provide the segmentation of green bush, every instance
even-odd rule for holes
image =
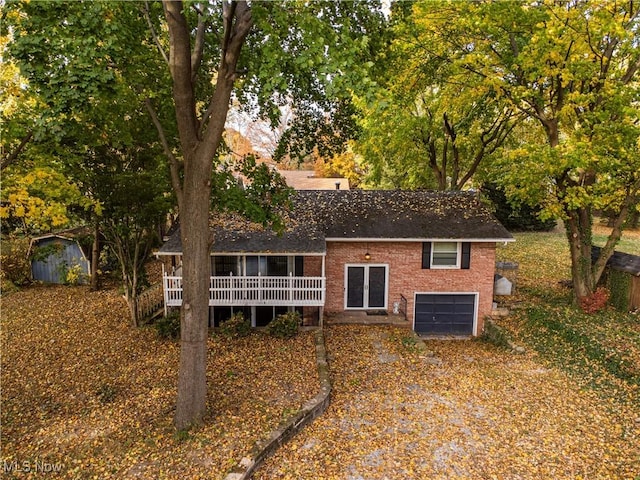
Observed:
[[[222,335],[228,338],[235,338],[248,336],[251,331],[251,325],[249,320],[244,318],[243,312],[238,312],[234,314],[227,320],[221,322],[219,330]]]
[[[281,338],[289,338],[293,337],[297,334],[301,321],[301,317],[299,313],[295,311],[289,312],[279,315],[267,325],[267,330],[270,335]]]
[[[174,310],[168,314],[168,315],[157,320],[155,324],[155,327],[159,337],[163,339],[176,340],[180,338],[180,313],[178,310]]]

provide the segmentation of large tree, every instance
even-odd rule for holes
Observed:
[[[420,29],[426,54],[435,62],[445,62],[456,68],[457,76],[451,80],[463,85],[474,85],[492,94],[510,108],[525,116],[527,128],[541,131],[543,143],[524,143],[507,155],[501,179],[506,185],[507,192],[529,202],[542,204],[547,215],[562,218],[565,222],[571,257],[573,285],[576,298],[588,296],[593,292],[606,263],[620,237],[630,206],[636,203],[640,187],[640,160],[638,140],[640,127],[638,70],[640,66],[638,39],[640,5],[633,1],[580,0],[574,1],[488,2],[421,2],[414,7],[416,28]],[[592,229],[592,212],[594,208],[606,208],[617,212],[612,231],[596,263],[591,263]]]
[[[262,2],[224,1],[198,2],[27,2],[16,4],[21,24],[30,26],[17,40],[15,51],[30,79],[37,79],[41,97],[65,131],[71,125],[84,126],[90,138],[83,137],[94,153],[107,148],[120,152],[123,144],[110,136],[110,131],[123,131],[129,115],[117,108],[109,116],[109,99],[119,105],[121,95],[135,108],[143,104],[155,128],[169,166],[171,181],[179,206],[183,252],[183,297],[180,369],[175,423],[179,430],[202,421],[206,411],[206,378],[210,231],[208,225],[212,196],[225,123],[232,98],[256,107],[262,118],[277,122],[282,104],[292,105],[296,111],[327,119],[342,112],[352,88],[365,78],[368,65],[361,56],[370,51],[384,18],[377,2]],[[249,167],[260,178],[268,177],[262,169]],[[91,116],[92,109],[98,109],[102,117]],[[104,118],[103,126],[95,118]]]
[[[278,101],[315,105],[332,113],[324,102],[326,98],[339,100],[339,93],[344,87],[355,83],[362,71],[358,56],[368,45],[368,34],[365,19],[382,19],[380,12],[366,2],[231,2],[188,3],[165,1],[163,7],[169,34],[168,52],[164,51],[163,38],[156,34],[156,43],[167,59],[172,80],[176,122],[179,135],[179,150],[174,150],[162,127],[162,119],[153,111],[152,102],[148,104],[171,163],[172,180],[179,202],[183,251],[183,295],[180,369],[175,424],[180,429],[202,421],[206,411],[206,379],[209,249],[212,240],[208,227],[212,169],[215,162],[232,96],[255,100],[267,117],[277,121],[279,116]]]
[[[33,135],[28,145],[19,152],[25,160],[9,167],[8,172],[22,167],[37,176],[42,165],[69,181],[82,195],[83,202],[97,208],[75,210],[79,217],[94,227],[92,287],[96,288],[99,251],[98,239],[104,235],[120,262],[124,286],[134,325],[138,322],[135,305],[144,272],[144,263],[148,258],[158,223],[162,222],[171,200],[168,176],[155,130],[141,99],[151,87],[159,97],[163,93],[148,73],[162,67],[148,41],[150,37],[140,4],[100,2],[10,2],[6,10],[15,37],[10,46],[10,52],[19,63],[23,74],[30,82],[23,89],[38,101],[37,121],[31,120]],[[18,125],[29,120],[16,116],[11,119]],[[34,151],[44,151],[37,159],[40,164],[34,164]],[[49,228],[61,226],[50,223]]]
[[[393,26],[390,30],[389,47],[377,62],[387,68],[377,70],[379,88],[370,96],[360,92],[358,104],[361,108],[361,133],[355,149],[362,154],[369,169],[369,182],[389,188],[432,188],[442,190],[459,190],[469,185],[478,170],[505,141],[519,117],[512,107],[506,105],[491,91],[475,82],[458,83],[459,66],[448,61],[430,55],[430,39],[420,27],[421,15],[412,12],[410,3],[394,4],[392,12]],[[439,7],[434,2],[434,11]]]

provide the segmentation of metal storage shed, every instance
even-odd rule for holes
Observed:
[[[31,268],[33,280],[48,283],[55,283],[60,284],[67,283],[66,273],[72,268],[78,268],[80,274],[79,283],[87,283],[90,275],[90,263],[80,245],[78,241],[71,237],[58,234],[50,234],[32,239],[29,252],[32,257]],[[33,253],[40,251],[42,255],[33,255]]]

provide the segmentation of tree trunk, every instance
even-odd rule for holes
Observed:
[[[592,236],[591,232],[592,222],[590,208],[580,208],[567,212],[568,218],[565,222],[566,233],[569,245],[571,260],[571,268],[574,291],[574,297],[576,301],[581,298],[590,295],[595,289],[595,281],[591,261]]]
[[[129,308],[132,325],[135,328],[139,326],[139,320],[136,306],[137,304],[137,277],[134,272],[132,276],[127,272],[127,268],[123,258],[121,261],[122,275],[122,279],[125,290],[125,298]]]
[[[92,247],[91,266],[90,291],[96,291],[100,289],[98,273],[99,265],[100,248],[99,239],[100,232],[98,219],[96,218],[94,226],[94,237]]]
[[[210,272],[210,237],[208,225],[213,161],[221,140],[236,75],[236,67],[244,41],[253,23],[250,5],[246,2],[222,2],[223,20],[222,51],[215,89],[203,118],[199,122],[196,110],[194,81],[199,62],[192,63],[192,59],[201,57],[204,42],[196,41],[191,52],[191,29],[184,15],[182,2],[164,0],[163,5],[169,31],[170,49],[169,66],[173,82],[173,93],[175,112],[184,167],[183,179],[174,178],[180,205],[182,247],[183,251],[183,301],[181,313],[181,345],[176,412],[174,422],[177,429],[182,430],[201,423],[206,412],[206,385],[209,280]]]
[[[184,162],[190,168],[185,170],[185,181],[183,209],[181,213],[181,235],[183,250],[183,301],[181,313],[181,347],[175,425],[180,430],[201,423],[206,412],[206,394],[207,390],[206,377],[208,325],[208,303],[210,268],[210,259],[209,255],[210,239],[208,223],[208,207],[210,203],[210,186],[208,180],[211,175],[211,160],[196,162]]]

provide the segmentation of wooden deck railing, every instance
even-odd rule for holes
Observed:
[[[163,284],[159,282],[152,285],[147,289],[140,293],[137,298],[136,305],[137,315],[139,320],[144,320],[150,318],[159,312],[163,307],[164,302],[163,293]]]
[[[321,277],[269,276],[239,276],[219,277],[210,277],[209,306],[257,306],[261,305],[280,306],[323,306],[325,299],[325,279]],[[169,306],[180,306],[182,302],[182,277],[165,275],[163,279],[165,304]]]

